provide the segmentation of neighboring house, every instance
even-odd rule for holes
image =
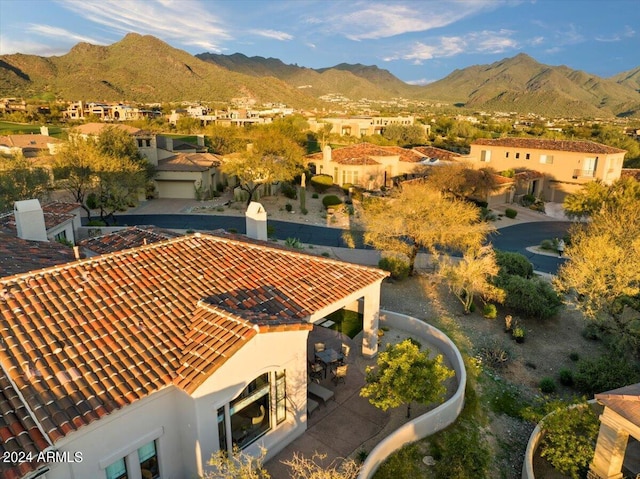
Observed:
[[[87,103],[79,101],[71,103],[63,113],[63,118],[74,120],[81,120],[91,116],[97,117],[104,121],[130,121],[161,116],[161,112],[153,110],[147,110],[123,104],[112,104],[91,102]]]
[[[30,240],[25,240],[16,236],[14,232],[4,230],[0,228],[0,277],[9,276],[45,268],[70,262],[74,260],[74,251],[70,248],[57,242],[50,242]],[[3,410],[0,406],[0,412]]]
[[[101,479],[158,477],[180,479],[201,476],[212,453],[221,450],[231,451],[234,444],[252,454],[264,445],[270,458],[306,430],[308,334],[314,322],[339,309],[359,303],[364,325],[363,353],[367,358],[376,353],[380,286],[387,273],[380,270],[271,247],[268,243],[246,242],[207,235],[194,234],[28,273],[0,278],[0,406],[3,414],[0,426],[0,456],[6,451],[22,451],[37,454],[31,463],[1,462],[0,477],[12,479],[38,476],[53,479],[84,478]]]
[[[52,202],[41,206],[37,199],[18,201],[14,203],[14,211],[10,213],[0,214],[0,228],[15,235],[24,240],[39,241],[65,241],[75,245],[78,230],[81,225],[81,206],[76,203]]]
[[[341,186],[345,184],[356,185],[372,190],[383,186],[388,187],[393,185],[393,179],[405,175],[413,174],[417,168],[428,162],[429,158],[417,151],[393,146],[380,146],[369,143],[361,143],[333,150],[329,145],[325,146],[322,152],[306,156],[306,163],[315,165],[315,174],[326,174],[332,176],[334,183]]]
[[[204,135],[197,135],[197,144],[190,143],[167,136],[160,135],[122,124],[88,123],[75,128],[73,131],[85,137],[98,136],[105,128],[114,127],[123,129],[132,135],[136,143],[140,155],[144,157],[155,167],[156,174],[154,178],[155,194],[159,198],[198,199],[210,198],[218,185],[224,183],[225,177],[219,168],[221,161],[219,157],[208,152],[204,142]]]
[[[603,479],[622,478],[624,472],[624,477],[636,477],[638,467],[637,458],[640,452],[640,383],[638,383],[595,395],[597,402],[605,407],[600,417],[600,427],[593,461],[590,466],[588,479]],[[628,471],[627,459],[633,462],[632,468],[637,470]]]
[[[42,126],[40,134],[20,134],[0,136],[0,152],[9,155],[21,154],[26,158],[30,158],[35,157],[41,154],[52,155],[56,153],[57,149],[61,144],[61,140],[48,136],[48,128]]]
[[[499,172],[512,169],[516,172],[531,171],[539,173],[526,182],[517,185],[516,198],[520,195],[529,194],[542,198],[546,201],[562,202],[566,196],[579,190],[585,183],[596,180],[600,180],[609,185],[620,177],[623,162],[626,151],[590,141],[577,141],[522,138],[501,138],[499,139],[479,139],[472,142],[469,160],[474,168],[490,167]]]
[[[330,133],[345,136],[361,137],[366,136],[381,135],[388,126],[392,125],[411,126],[415,124],[415,116],[409,116],[388,117],[368,116],[353,116],[355,117],[335,118],[324,118],[317,120],[314,117],[308,120],[310,130],[315,132],[323,130],[326,124],[330,124],[331,128]],[[425,129],[425,133],[429,134],[430,125],[420,125]]]

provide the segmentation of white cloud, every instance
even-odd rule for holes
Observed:
[[[59,4],[85,19],[103,26],[106,30],[122,34],[133,32],[152,35],[186,45],[195,46],[214,51],[221,51],[219,44],[222,40],[230,39],[231,35],[222,25],[221,20],[208,11],[205,4],[192,0],[146,0],[142,2],[134,0],[58,0]]]
[[[412,32],[422,32],[446,26],[485,10],[489,10],[501,6],[504,2],[497,0],[459,0],[451,2],[410,2],[403,4],[396,2],[390,3],[370,2],[336,3],[340,10],[323,18],[316,17],[307,19],[308,23],[325,25],[328,30],[342,35],[352,40],[358,41],[368,39],[375,39],[386,38]]]
[[[293,40],[293,36],[287,33],[279,31],[273,30],[251,30],[250,32],[256,35],[264,37],[278,40],[282,41],[286,41]]]
[[[60,38],[66,40],[72,40],[75,42],[82,42],[100,45],[107,44],[104,42],[94,38],[76,34],[68,30],[62,28],[39,24],[30,24],[26,29],[28,32],[33,33],[50,38]]]
[[[595,41],[606,42],[615,42],[623,40],[625,38],[633,38],[636,33],[630,26],[625,26],[624,31],[620,33],[616,33],[610,36],[606,36],[600,35],[595,37]]]
[[[313,49],[316,49],[317,48],[315,44],[313,43],[307,42],[309,43],[305,43],[305,45]]]
[[[472,32],[463,36],[445,36],[441,37],[431,44],[426,44],[421,42],[417,42],[405,51],[383,59],[387,61],[400,59],[407,60],[412,60],[415,64],[419,64],[423,61],[435,58],[450,57],[463,53],[500,53],[519,48],[519,43],[511,37],[515,32],[508,30],[495,31],[486,31]]]
[[[67,53],[69,49],[67,45],[57,45],[50,43],[43,43],[19,40],[14,40],[6,36],[0,35],[0,55],[13,54],[17,53],[38,55],[42,56],[61,55]]]
[[[426,85],[435,81],[437,80],[432,79],[420,78],[422,79],[412,80],[406,81],[408,84],[421,86]]]

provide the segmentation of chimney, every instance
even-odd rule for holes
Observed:
[[[25,240],[38,241],[48,241],[43,211],[40,204],[39,200],[35,199],[30,200],[16,201],[14,204],[14,213],[18,237]]]
[[[203,134],[198,134],[197,137],[197,145],[201,147],[204,147],[205,145],[205,139]]]
[[[246,221],[246,234],[249,238],[266,241],[268,239],[267,234],[267,214],[265,209],[260,203],[251,201],[245,213]]]
[[[49,133],[49,128],[46,126],[42,126],[41,125],[40,130],[41,135],[46,136],[50,136]]]
[[[323,163],[327,164],[327,163],[331,161],[332,157],[332,150],[330,146],[328,145],[326,145],[323,149]]]
[[[173,148],[174,148],[173,143],[173,138],[169,137],[165,137],[166,143],[166,148],[167,150],[172,152],[174,151]]]

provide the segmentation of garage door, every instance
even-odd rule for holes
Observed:
[[[193,181],[156,181],[158,192],[158,197],[162,198],[195,199],[195,189]]]

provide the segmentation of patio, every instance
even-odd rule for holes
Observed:
[[[360,390],[365,385],[365,368],[375,364],[375,359],[364,359],[361,353],[362,334],[352,339],[338,332],[316,325],[308,337],[308,359],[314,360],[314,343],[324,342],[326,347],[339,351],[343,343],[351,347],[350,353],[345,363],[349,366],[345,383],[333,384],[331,371],[318,382],[321,386],[333,392],[335,396],[324,403],[320,398],[310,396],[320,404],[308,418],[307,427],[305,433],[264,464],[272,477],[284,479],[289,477],[288,467],[281,463],[298,453],[309,459],[316,452],[326,455],[325,464],[330,464],[333,460],[349,457],[354,458],[359,450],[371,451],[380,441],[407,421],[406,416],[406,408],[402,407],[384,412],[370,404],[368,399],[359,396]],[[382,338],[380,350],[384,350],[386,344],[400,342],[408,337],[407,333],[397,330],[389,330]],[[433,408],[429,406],[412,404],[411,415],[413,419]],[[434,355],[439,353],[436,347],[421,341]],[[454,378],[448,391],[452,392],[456,386],[456,382]],[[445,358],[446,365],[451,366]]]

